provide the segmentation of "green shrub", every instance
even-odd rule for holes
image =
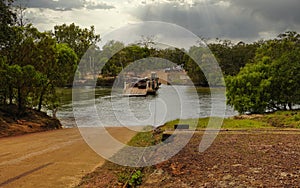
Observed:
[[[121,184],[126,184],[130,177],[130,174],[125,172],[122,172],[117,175],[118,177],[118,182],[123,183]]]
[[[137,171],[135,171],[132,175],[130,179],[128,184],[132,187],[135,187],[142,184],[142,180],[143,176],[142,172],[139,170]]]
[[[130,172],[122,172],[118,174],[118,182],[123,183],[121,184],[126,185],[127,188],[132,188],[137,187],[137,186],[142,184],[142,180],[143,176],[142,172],[139,170],[135,171],[132,175]]]

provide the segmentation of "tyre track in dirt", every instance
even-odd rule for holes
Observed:
[[[85,143],[78,130],[74,128],[75,129],[67,129],[45,132],[13,137],[1,138],[0,141],[0,187],[71,187],[76,185],[86,173],[90,172],[98,166],[102,165],[106,161],[97,154]],[[124,128],[108,128],[110,134],[119,140],[125,143],[131,139],[135,134],[135,132]]]

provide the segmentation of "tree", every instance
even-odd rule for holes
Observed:
[[[195,61],[203,63],[202,64],[202,68],[204,65],[202,59],[205,52],[205,49],[201,47],[194,46],[190,48],[189,51],[188,55],[186,55],[186,58],[187,60],[184,66],[185,70],[187,71],[189,76],[195,85],[206,87],[204,86],[208,86],[208,83],[206,78],[203,72],[200,67]]]
[[[102,48],[99,59],[100,65],[101,69],[102,67],[101,74],[103,74],[105,76],[116,76],[122,68],[123,67],[125,66],[125,62],[123,62],[128,60],[125,60],[125,54],[121,54],[123,55],[119,57],[118,58],[116,54],[120,52],[121,50],[125,48],[125,45],[121,42],[111,40],[113,41],[108,41]],[[119,70],[117,73],[115,69],[118,66],[115,64],[119,64]]]
[[[232,106],[234,106],[234,109],[241,113],[249,112],[254,113],[264,113],[271,99],[271,95],[270,91],[271,87],[271,78],[269,78],[269,74],[271,59],[269,58],[265,58],[255,64],[248,64],[243,68],[241,70],[238,75],[234,76],[230,76],[226,78],[227,92],[227,103]]]
[[[65,85],[70,78],[74,76],[74,74],[78,60],[77,56],[73,50],[66,44],[58,44],[49,32],[40,32],[30,24],[24,27],[14,26],[13,28],[17,37],[13,40],[11,48],[7,50],[5,58],[2,58],[1,66],[2,72],[6,74],[3,79],[6,83],[1,93],[4,102],[9,98],[9,103],[12,104],[16,101],[19,107],[19,111],[23,111],[27,107],[34,108],[36,107],[40,111],[44,105],[52,106],[48,103],[51,102],[55,103],[54,99],[48,100],[52,94],[55,99],[55,92],[56,87]]]
[[[241,70],[237,76],[231,76],[227,78],[227,87],[228,91],[227,95],[228,99],[228,104],[232,106],[241,113],[247,112],[256,113],[263,113],[267,110],[273,110],[288,109],[286,108],[292,109],[294,105],[300,104],[300,47],[299,43],[300,39],[299,35],[295,32],[289,32],[279,35],[278,39],[267,41],[257,50],[256,55],[252,64],[248,64]]]
[[[30,95],[34,92],[36,87],[38,87],[40,81],[39,78],[41,74],[37,71],[35,69],[32,65],[27,65],[22,67],[18,65],[12,65],[10,66],[6,66],[7,70],[7,72],[6,77],[7,77],[9,81],[7,84],[11,85],[13,89],[14,96],[15,96],[19,112],[21,114],[23,113],[28,105],[30,105],[29,95]]]
[[[211,43],[207,45],[215,56],[222,70],[225,75],[237,75],[240,70],[240,69],[246,65],[246,63],[252,62],[252,61],[255,56],[256,49],[262,44],[258,42],[250,44],[247,44],[241,41],[236,44],[234,44],[231,42],[227,40],[218,40],[218,42],[216,43]]]
[[[55,94],[55,88],[61,86],[65,85],[70,79],[74,77],[78,59],[74,51],[65,44],[56,44],[55,40],[50,37],[52,36],[45,34],[37,45],[38,49],[37,53],[39,54],[40,59],[35,66],[39,68],[37,69],[45,75],[44,81],[40,86],[40,92],[39,99],[38,110],[41,110],[43,104],[44,98],[47,94]]]
[[[12,7],[13,0],[0,0],[0,50],[8,46],[9,44],[9,40],[10,42],[12,38],[13,39],[11,26],[12,26],[15,24],[16,16],[11,9],[11,5]]]
[[[291,109],[294,104],[299,104],[299,85],[300,81],[299,76],[300,71],[299,66],[300,62],[299,58],[300,48],[300,35],[292,31],[288,31],[288,32],[281,34],[275,39],[269,41],[258,50],[256,54],[255,61],[265,57],[270,57],[272,60],[272,64],[270,68],[271,72],[272,82],[271,88],[273,92],[272,97],[273,99],[271,103],[273,108],[278,109],[285,109],[288,107]]]
[[[29,20],[26,17],[26,9],[27,9],[25,5],[21,2],[17,2],[15,3],[14,4],[14,5],[12,9],[14,13],[16,16],[16,25],[22,27],[28,24]]]
[[[103,68],[102,70],[102,74],[106,76],[110,76],[114,77],[118,75],[123,69],[131,63],[146,58],[150,56],[149,49],[145,47],[143,47],[136,45],[132,45],[126,46],[122,43],[117,41],[109,41],[105,46],[104,44],[103,49],[101,53],[101,61],[103,64],[107,62]],[[144,70],[144,67],[134,67],[140,71]]]
[[[235,70],[234,69],[234,64],[232,50],[233,44],[227,40],[221,41],[223,40],[218,40],[217,43],[212,43],[208,45],[209,48],[215,56],[223,72],[227,75],[234,74]]]
[[[69,45],[69,47],[73,49],[77,55],[79,59],[80,60],[83,56],[90,46],[100,41],[100,35],[96,35],[94,26],[91,26],[89,30],[86,28],[82,29],[78,26],[77,26],[73,23],[69,25],[64,24],[62,25],[58,25],[54,27],[54,36],[57,42],[60,43],[65,43]]]
[[[150,49],[148,48],[152,45],[155,45],[156,44],[155,41],[155,37],[153,35],[149,36],[145,36],[143,35],[142,34],[141,39],[137,44],[141,46],[142,47],[146,47],[144,48]]]
[[[20,66],[20,68],[27,66],[34,66],[35,70],[42,74],[39,78],[40,82],[38,88],[34,94],[34,99],[31,103],[38,105],[38,109],[41,110],[43,97],[46,91],[45,86],[48,79],[47,74],[51,73],[52,63],[56,61],[56,53],[54,49],[55,41],[50,34],[45,32],[43,33],[40,32],[30,24],[24,27],[16,26],[13,29],[17,35],[13,42],[11,47],[7,54],[9,67],[15,65],[16,67]],[[10,96],[10,103],[12,103],[12,96]],[[11,88],[16,84],[11,84]]]
[[[10,88],[9,85],[10,79],[8,75],[9,70],[8,69],[7,59],[2,57],[0,57],[0,104],[7,104],[7,99],[8,99],[10,94],[9,92]]]
[[[56,84],[54,85],[59,86],[64,86],[69,80],[73,78],[77,67],[78,57],[74,51],[66,44],[56,44],[55,48],[57,57],[56,59],[57,61],[55,65],[54,67],[53,65],[54,72],[58,73],[58,76],[57,74],[55,79],[54,77]]]

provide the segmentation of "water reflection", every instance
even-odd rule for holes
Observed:
[[[121,97],[118,92],[113,92],[108,88],[89,88],[77,89],[80,94],[80,101],[77,101],[79,108],[75,109],[80,111],[82,120],[90,125],[101,126],[99,125],[112,126],[120,126],[161,125],[168,121],[180,118],[182,119],[215,116],[211,111],[213,103],[217,107],[219,103],[220,108],[225,101],[224,97],[221,93],[216,95],[211,100],[209,89],[202,89],[198,88],[196,93],[191,86],[170,86],[162,85],[158,92],[157,96],[137,97]],[[64,127],[74,127],[75,123],[73,115],[72,96],[72,89],[60,89],[62,105],[57,115]],[[227,107],[225,116],[232,116],[237,114],[232,108]],[[95,100],[90,99],[95,95]],[[95,115],[95,107],[97,112]],[[225,109],[219,109],[221,111]],[[97,119],[101,122],[95,120]]]

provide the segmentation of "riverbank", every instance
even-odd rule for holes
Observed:
[[[203,128],[207,119],[199,119],[198,130],[193,136],[187,145],[176,155],[170,159],[157,165],[145,168],[134,168],[124,167],[108,162],[83,178],[78,187],[131,187],[128,185],[140,185],[140,187],[233,187],[237,186],[248,187],[296,186],[300,184],[299,178],[300,168],[300,140],[298,139],[300,135],[300,111],[291,111],[287,112],[279,112],[263,115],[237,116],[234,118],[225,119],[223,128],[211,146],[204,152],[200,153],[198,149],[204,133]],[[161,142],[162,135],[165,130],[169,130],[174,128],[175,121],[166,124],[160,128],[160,131],[140,133],[131,140],[130,144],[136,146],[145,146]]]
[[[37,111],[36,110],[28,109],[21,115],[18,115],[17,106],[13,105],[6,105],[4,106],[0,106],[0,137],[14,136],[26,134],[31,133],[47,131],[57,129],[61,129],[62,127],[61,123],[58,120],[48,116],[46,113]]]

